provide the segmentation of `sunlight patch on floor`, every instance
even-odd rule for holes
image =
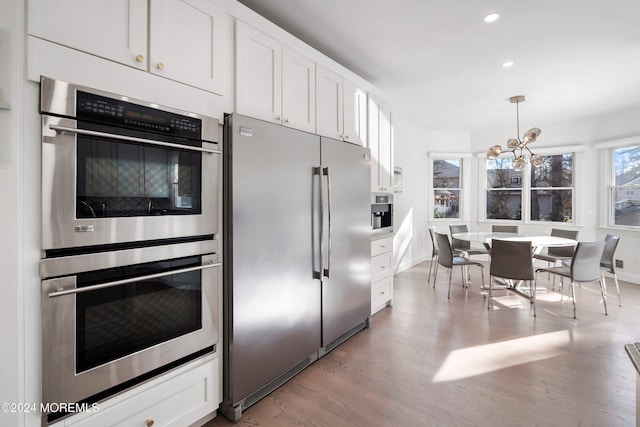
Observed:
[[[558,356],[567,353],[571,344],[572,338],[568,330],[563,330],[500,342],[461,349],[450,352],[446,360],[432,379],[432,383],[438,383],[457,380],[487,373],[510,367]]]

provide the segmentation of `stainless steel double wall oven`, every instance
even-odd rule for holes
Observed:
[[[41,82],[42,146],[42,251],[41,270],[42,286],[43,402],[95,402],[183,363],[216,350],[220,301],[220,243],[221,157],[218,120],[44,77]],[[46,414],[48,423],[66,414]]]

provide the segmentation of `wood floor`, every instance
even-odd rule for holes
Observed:
[[[624,344],[640,341],[640,286],[621,282],[623,307],[618,306],[614,287],[610,284],[608,301],[609,315],[605,317],[596,282],[577,288],[577,320],[573,320],[571,300],[561,301],[557,292],[540,293],[535,318],[526,299],[497,291],[493,309],[489,310],[481,292],[479,272],[472,271],[472,282],[466,294],[461,286],[459,269],[454,270],[451,300],[447,299],[447,273],[440,272],[435,290],[427,282],[428,262],[395,275],[395,304],[373,316],[370,329],[361,332],[322,358],[277,390],[245,411],[240,421],[235,424],[218,415],[207,427],[238,426],[399,426],[635,426],[635,371],[624,350]]]

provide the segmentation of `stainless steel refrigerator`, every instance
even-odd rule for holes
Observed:
[[[368,325],[370,313],[370,150],[356,145],[323,137],[240,115],[226,116],[224,134],[224,297],[224,371],[223,400],[220,410],[227,418],[237,421],[244,410],[288,380],[311,363]]]

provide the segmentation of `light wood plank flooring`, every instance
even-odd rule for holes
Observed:
[[[571,300],[560,301],[558,292],[539,295],[537,317],[533,318],[528,300],[497,291],[493,310],[488,310],[480,288],[480,273],[472,271],[472,282],[467,292],[462,289],[459,269],[454,270],[451,300],[447,299],[447,273],[441,270],[435,290],[427,283],[428,261],[395,276],[395,304],[373,316],[370,329],[361,332],[316,362],[286,384],[244,412],[238,426],[521,426],[635,426],[635,371],[624,350],[624,344],[640,341],[640,286],[621,282],[623,307],[618,306],[613,283],[609,281],[609,316],[604,315],[597,283],[583,285],[577,289],[578,319],[573,320]],[[206,427],[218,427],[235,425],[220,415]],[[546,281],[546,274],[540,274],[540,280]]]

